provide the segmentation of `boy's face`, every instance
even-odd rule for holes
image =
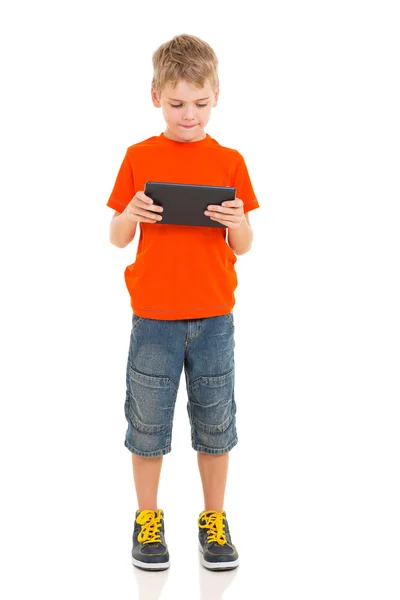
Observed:
[[[151,93],[154,106],[163,108],[162,109],[167,128],[164,134],[167,138],[181,142],[192,142],[199,141],[205,138],[205,134],[204,129],[209,120],[212,108],[216,106],[219,93],[219,87],[214,93],[208,81],[201,89],[183,80],[181,80],[174,89],[170,83],[166,84],[159,96],[152,87]]]

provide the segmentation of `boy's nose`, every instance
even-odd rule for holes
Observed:
[[[188,122],[189,125],[191,120],[192,121],[194,117],[194,109],[190,108],[187,108],[184,112],[183,116],[184,120]]]

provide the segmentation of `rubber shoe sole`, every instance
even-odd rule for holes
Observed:
[[[170,566],[170,561],[165,562],[161,563],[151,563],[139,561],[133,557],[131,555],[131,561],[133,565],[141,569],[154,571],[165,570],[169,568]]]

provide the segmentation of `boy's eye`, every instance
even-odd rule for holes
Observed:
[[[205,107],[208,105],[206,104],[196,104],[196,106],[201,107]],[[173,107],[177,108],[182,106],[182,104],[175,105],[169,104]]]

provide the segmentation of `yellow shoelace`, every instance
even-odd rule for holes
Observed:
[[[224,545],[227,541],[225,531],[225,525],[224,523],[225,515],[224,511],[219,513],[215,511],[203,511],[200,515],[198,520],[198,524],[200,528],[207,529],[207,543],[216,542],[220,545]]]
[[[142,527],[140,532],[138,536],[138,541],[145,544],[157,542],[161,543],[161,539],[158,532],[161,527],[162,512],[160,508],[155,516],[155,511],[149,510],[144,510],[140,512],[136,520]]]

